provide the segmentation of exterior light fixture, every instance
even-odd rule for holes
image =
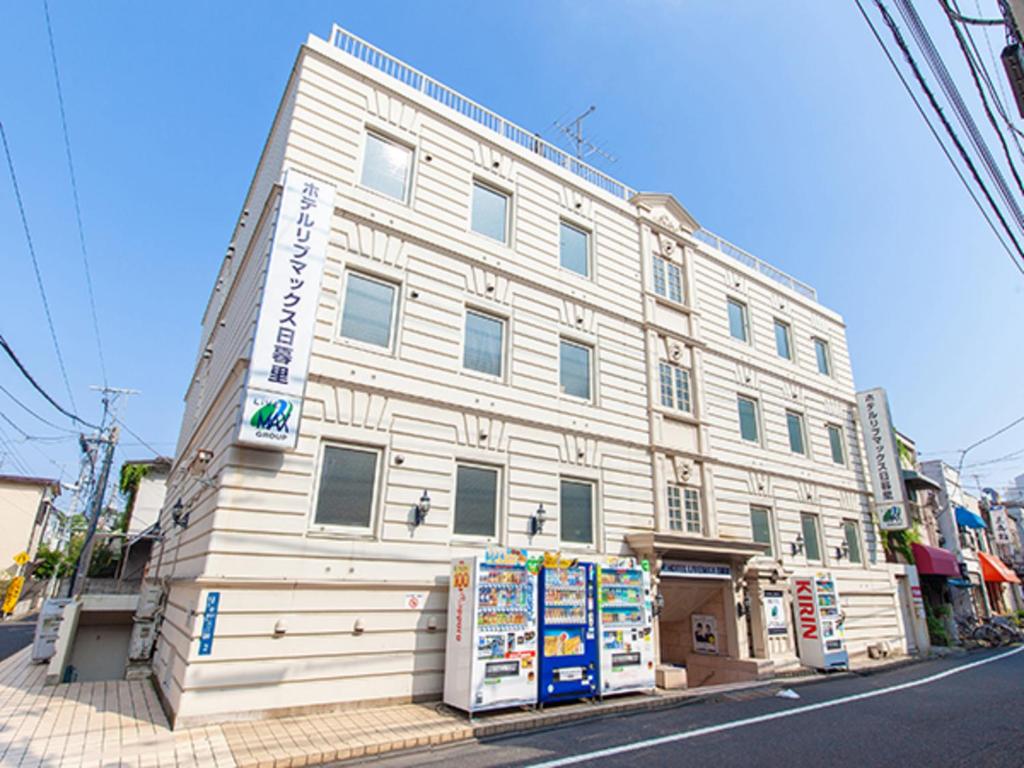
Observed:
[[[529,527],[529,536],[535,536],[543,532],[544,525],[547,518],[547,514],[542,503],[540,504],[534,515],[530,518]]]
[[[849,551],[850,551],[848,542],[843,541],[841,545],[836,548],[836,560],[849,559]]]
[[[420,499],[413,509],[413,524],[415,528],[423,523],[431,507],[431,502],[428,493],[425,489]]]
[[[792,549],[792,554],[795,556],[804,552],[805,544],[804,538],[801,533],[798,533],[797,537],[791,545]]]
[[[183,529],[187,528],[189,523],[190,511],[185,511],[182,499],[180,497],[172,507],[171,510],[173,524]]]

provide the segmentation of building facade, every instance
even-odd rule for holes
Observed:
[[[19,553],[27,553],[30,560],[34,558],[48,523],[51,502],[60,494],[60,483],[54,479],[7,475],[0,475],[0,515],[4,528],[3,543],[0,547],[0,576],[10,577],[19,573],[22,567],[13,560]]]
[[[201,338],[151,568],[167,589],[152,666],[164,702],[179,723],[364,701],[437,697],[442,688],[449,562],[489,547],[517,547],[579,556],[634,555],[651,560],[664,605],[656,630],[662,662],[686,665],[691,684],[722,682],[798,664],[789,605],[792,578],[827,570],[837,579],[852,654],[879,643],[914,650],[913,567],[885,563],[872,521],[843,322],[809,288],[705,231],[670,194],[638,194],[336,27],[329,41],[311,36],[300,51],[204,315]],[[264,450],[239,443],[239,425],[265,289],[285,171],[303,174],[335,189],[321,281],[315,289],[311,349],[294,450]],[[692,616],[712,616],[720,629],[717,653],[695,653],[689,639]],[[278,344],[274,361],[286,366],[292,347]]]

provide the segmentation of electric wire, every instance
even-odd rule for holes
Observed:
[[[96,341],[101,372],[105,387],[107,384],[107,376],[102,342],[101,338],[85,237],[78,190],[73,160],[66,113],[48,4],[48,0],[44,0],[43,5],[52,64],[62,127],[68,167],[87,289],[87,294]]]
[[[1007,223],[998,210],[993,200],[966,155],[965,151],[923,79],[904,43],[900,47],[911,66],[916,78],[928,97],[930,105],[937,114],[940,121],[968,166],[973,176],[1014,247],[1010,247],[973,189],[915,94],[911,86],[888,49],[873,22],[859,0],[854,1],[874,37],[934,138],[986,222],[1014,265],[1024,275],[1024,269],[1018,261],[1014,251],[1024,260],[1024,251],[1011,232]],[[898,30],[890,26],[898,45],[902,39]],[[885,19],[892,21],[887,12],[883,9]]]
[[[51,337],[53,343],[62,377],[73,408],[77,410],[63,357],[57,337],[35,250],[16,175],[12,157],[3,125],[0,121],[0,138],[2,142],[19,212],[44,310]]]
[[[93,429],[101,430],[103,428],[82,419],[74,413],[66,409],[57,402],[32,376],[17,356],[4,337],[0,334],[0,346],[8,355],[22,374],[37,391],[55,408],[64,415],[77,422]]]
[[[13,401],[17,405],[35,418],[48,426],[58,430],[63,431],[76,436],[79,434],[77,431],[68,429],[55,424],[37,413],[22,402],[12,393],[2,385],[0,385],[0,391]]]
[[[119,418],[114,417],[114,421],[124,428],[130,435],[138,440],[141,445],[152,451],[155,456],[159,456],[163,454],[159,451],[141,437],[135,432],[123,421]]]
[[[74,439],[72,435],[58,436],[46,436],[32,435],[28,433],[20,427],[4,413],[0,412],[0,418],[19,434],[23,437],[20,442],[38,441],[45,442],[59,442]]]

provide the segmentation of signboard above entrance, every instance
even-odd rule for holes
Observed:
[[[731,567],[726,563],[721,563],[693,561],[663,560],[660,572],[661,576],[692,578],[730,579],[732,575]]]

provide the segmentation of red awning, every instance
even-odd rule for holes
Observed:
[[[1004,582],[1020,584],[1020,578],[997,557],[979,551],[978,555],[981,563],[983,579],[987,582]]]
[[[945,576],[957,578],[961,576],[959,565],[954,555],[947,550],[917,543],[912,543],[912,551],[917,569],[920,574]]]

